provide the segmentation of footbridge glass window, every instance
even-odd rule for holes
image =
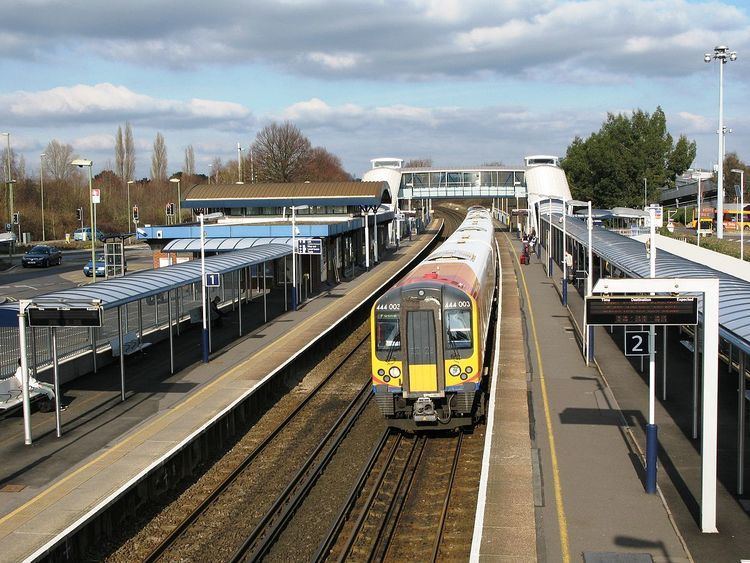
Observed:
[[[468,309],[464,310],[445,310],[445,318],[447,345],[448,350],[453,349],[463,350],[472,348],[471,311]]]

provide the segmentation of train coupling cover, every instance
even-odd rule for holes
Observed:
[[[432,400],[427,397],[418,397],[414,406],[414,422],[433,422],[437,421],[437,414]]]

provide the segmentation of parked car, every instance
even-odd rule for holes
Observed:
[[[59,265],[62,261],[62,255],[60,250],[54,247],[43,245],[37,245],[25,253],[22,258],[22,264],[23,268],[36,266],[39,267],[48,267],[52,265]]]
[[[97,277],[105,277],[105,260],[103,254],[97,254],[96,257],[96,273],[95,271]],[[84,275],[88,277],[92,277],[92,263],[90,259],[83,268]],[[127,272],[127,261],[125,261],[124,266],[124,271]]]
[[[84,241],[91,240],[91,228],[87,227],[85,228],[80,228],[75,230],[73,234],[73,240],[78,241]],[[97,239],[101,241],[105,238],[105,234],[97,228],[96,233]]]

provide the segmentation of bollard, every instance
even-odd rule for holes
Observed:
[[[658,435],[657,425],[653,424],[646,424],[646,432],[646,492],[649,494],[656,494],[657,474]]]

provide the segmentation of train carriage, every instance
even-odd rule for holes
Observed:
[[[484,360],[496,282],[497,257],[494,239],[494,228],[490,212],[486,208],[472,207],[460,227],[439,247],[402,280],[374,303],[372,311],[371,322],[372,382],[378,408],[392,426],[407,429],[441,429],[472,425],[482,412]]]

